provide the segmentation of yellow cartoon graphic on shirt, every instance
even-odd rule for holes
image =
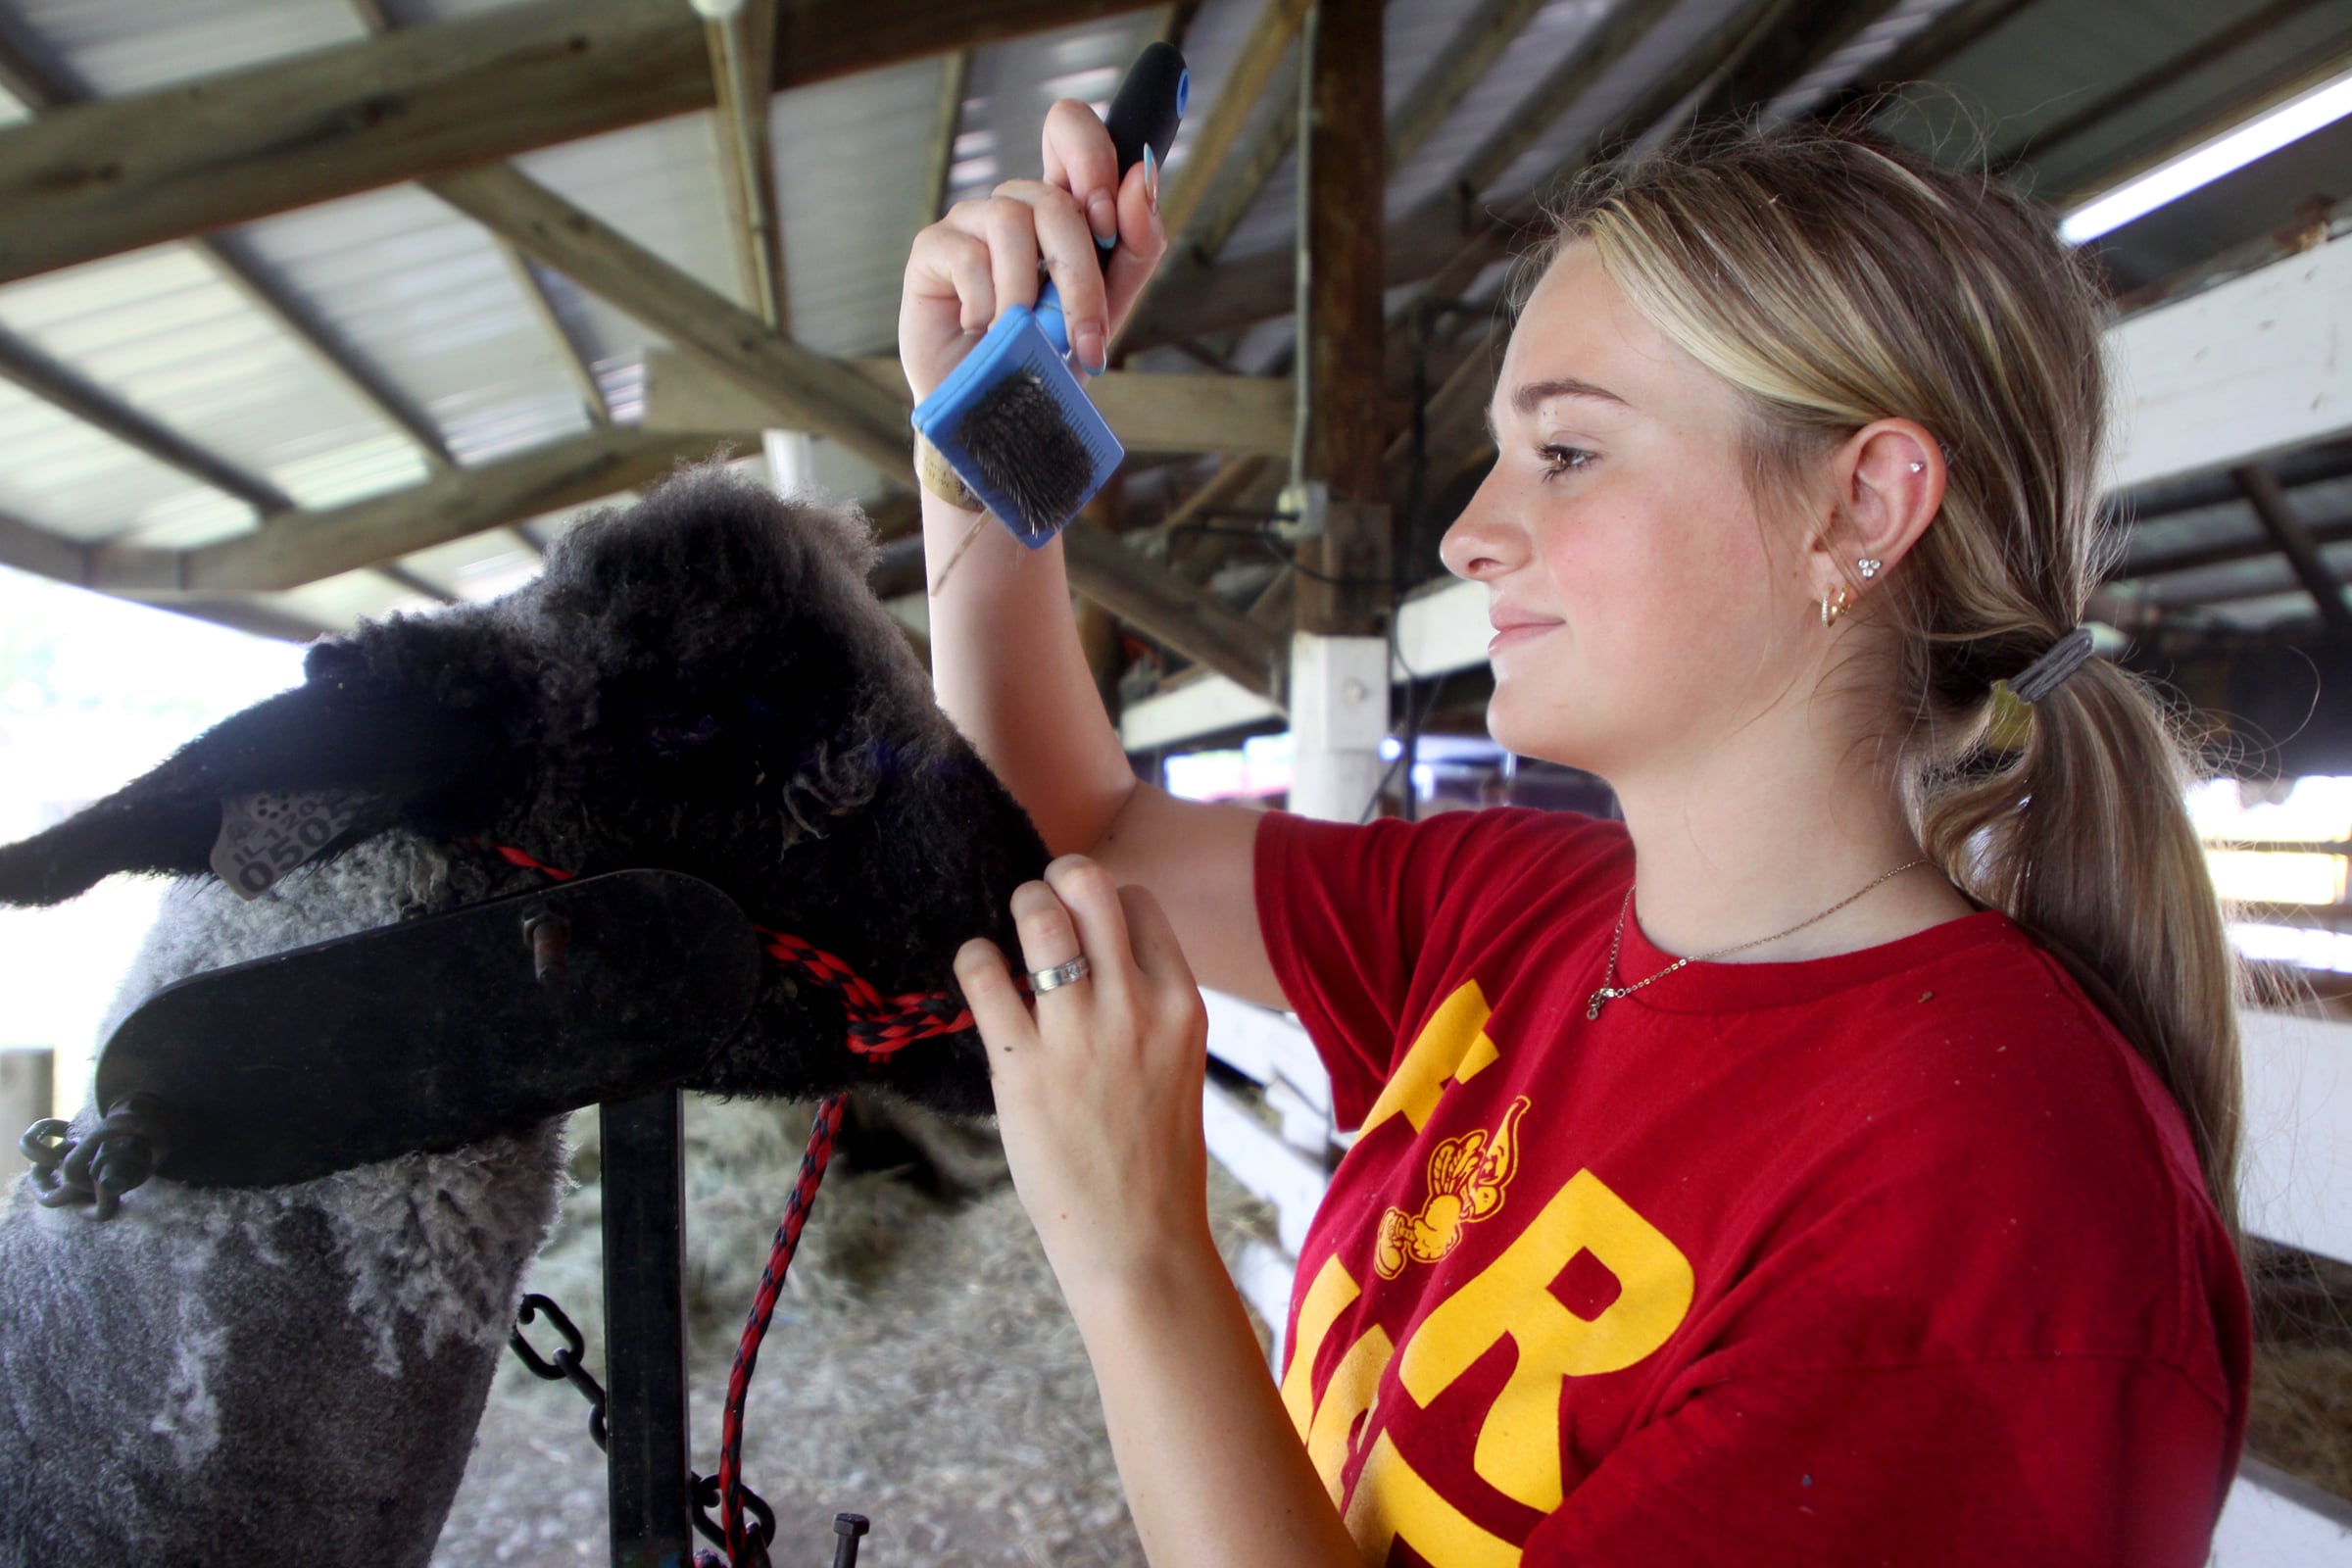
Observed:
[[[1555,1189],[1521,1194],[1498,1253],[1467,1280],[1442,1282],[1443,1296],[1397,1343],[1377,1320],[1343,1326],[1362,1298],[1362,1287],[1337,1253],[1322,1258],[1298,1303],[1280,1393],[1297,1430],[1366,1560],[1384,1562],[1396,1542],[1404,1541],[1425,1560],[1467,1568],[1517,1568],[1522,1548],[1473,1518],[1433,1455],[1406,1451],[1390,1425],[1414,1406],[1427,1411],[1505,1339],[1514,1346],[1508,1378],[1477,1420],[1469,1467],[1484,1485],[1531,1509],[1547,1513],[1563,1502],[1562,1396],[1568,1381],[1631,1368],[1663,1347],[1690,1312],[1696,1278],[1684,1251],[1591,1169],[1577,1168]],[[1520,1097],[1491,1132],[1483,1128],[1437,1146],[1428,1161],[1428,1198],[1417,1215],[1391,1208],[1376,1231],[1373,1265],[1385,1277],[1397,1278],[1408,1260],[1447,1254],[1471,1223],[1497,1214],[1519,1160],[1521,1120],[1530,1103]],[[1504,1049],[1486,1033],[1492,1010],[1475,981],[1458,986],[1429,1018],[1364,1121],[1365,1133],[1396,1116],[1419,1132],[1445,1096],[1501,1060]],[[1615,1279],[1618,1294],[1590,1317],[1562,1299],[1549,1285],[1584,1253]]]
[[[1376,1246],[1375,1268],[1383,1278],[1396,1279],[1410,1262],[1435,1263],[1452,1252],[1470,1223],[1488,1218],[1502,1208],[1506,1190],[1518,1163],[1517,1127],[1532,1103],[1524,1095],[1515,1099],[1493,1134],[1480,1128],[1437,1144],[1429,1158],[1426,1178],[1427,1196],[1419,1214],[1391,1206],[1382,1217]]]

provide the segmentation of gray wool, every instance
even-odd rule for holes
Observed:
[[[158,1178],[125,1195],[113,1221],[38,1206],[21,1182],[0,1218],[0,1267],[12,1321],[0,1340],[0,1382],[14,1418],[0,1424],[0,1563],[221,1562],[377,1565],[426,1562],[460,1477],[527,1265],[548,1231],[563,1176],[559,1124],[440,1154],[413,1154],[276,1189],[200,1189]],[[395,833],[293,877],[250,906],[210,880],[174,884],[111,1010],[107,1029],[162,986],[198,972],[388,923],[450,902],[446,861],[433,847]]]

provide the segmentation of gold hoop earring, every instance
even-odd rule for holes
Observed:
[[[1846,587],[1839,583],[1833,599],[1826,598],[1821,602],[1820,609],[1822,623],[1825,628],[1832,626],[1836,619],[1849,608],[1851,600]]]

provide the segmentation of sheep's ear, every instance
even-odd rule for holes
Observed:
[[[29,840],[0,848],[0,905],[48,905],[72,898],[111,873],[125,871],[192,875],[216,869],[215,848],[224,842],[224,818],[242,815],[248,828],[290,806],[297,814],[326,812],[336,830],[319,839],[316,821],[306,851],[344,847],[399,821],[442,825],[488,808],[514,765],[514,699],[416,691],[410,683],[368,677],[354,664],[322,647],[309,662],[310,681],[243,710],[192,741],[146,775]]]

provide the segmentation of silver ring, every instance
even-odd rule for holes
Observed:
[[[1039,995],[1085,978],[1090,972],[1091,964],[1083,955],[1065,963],[1050,968],[1032,972],[1027,976],[1033,993]]]

